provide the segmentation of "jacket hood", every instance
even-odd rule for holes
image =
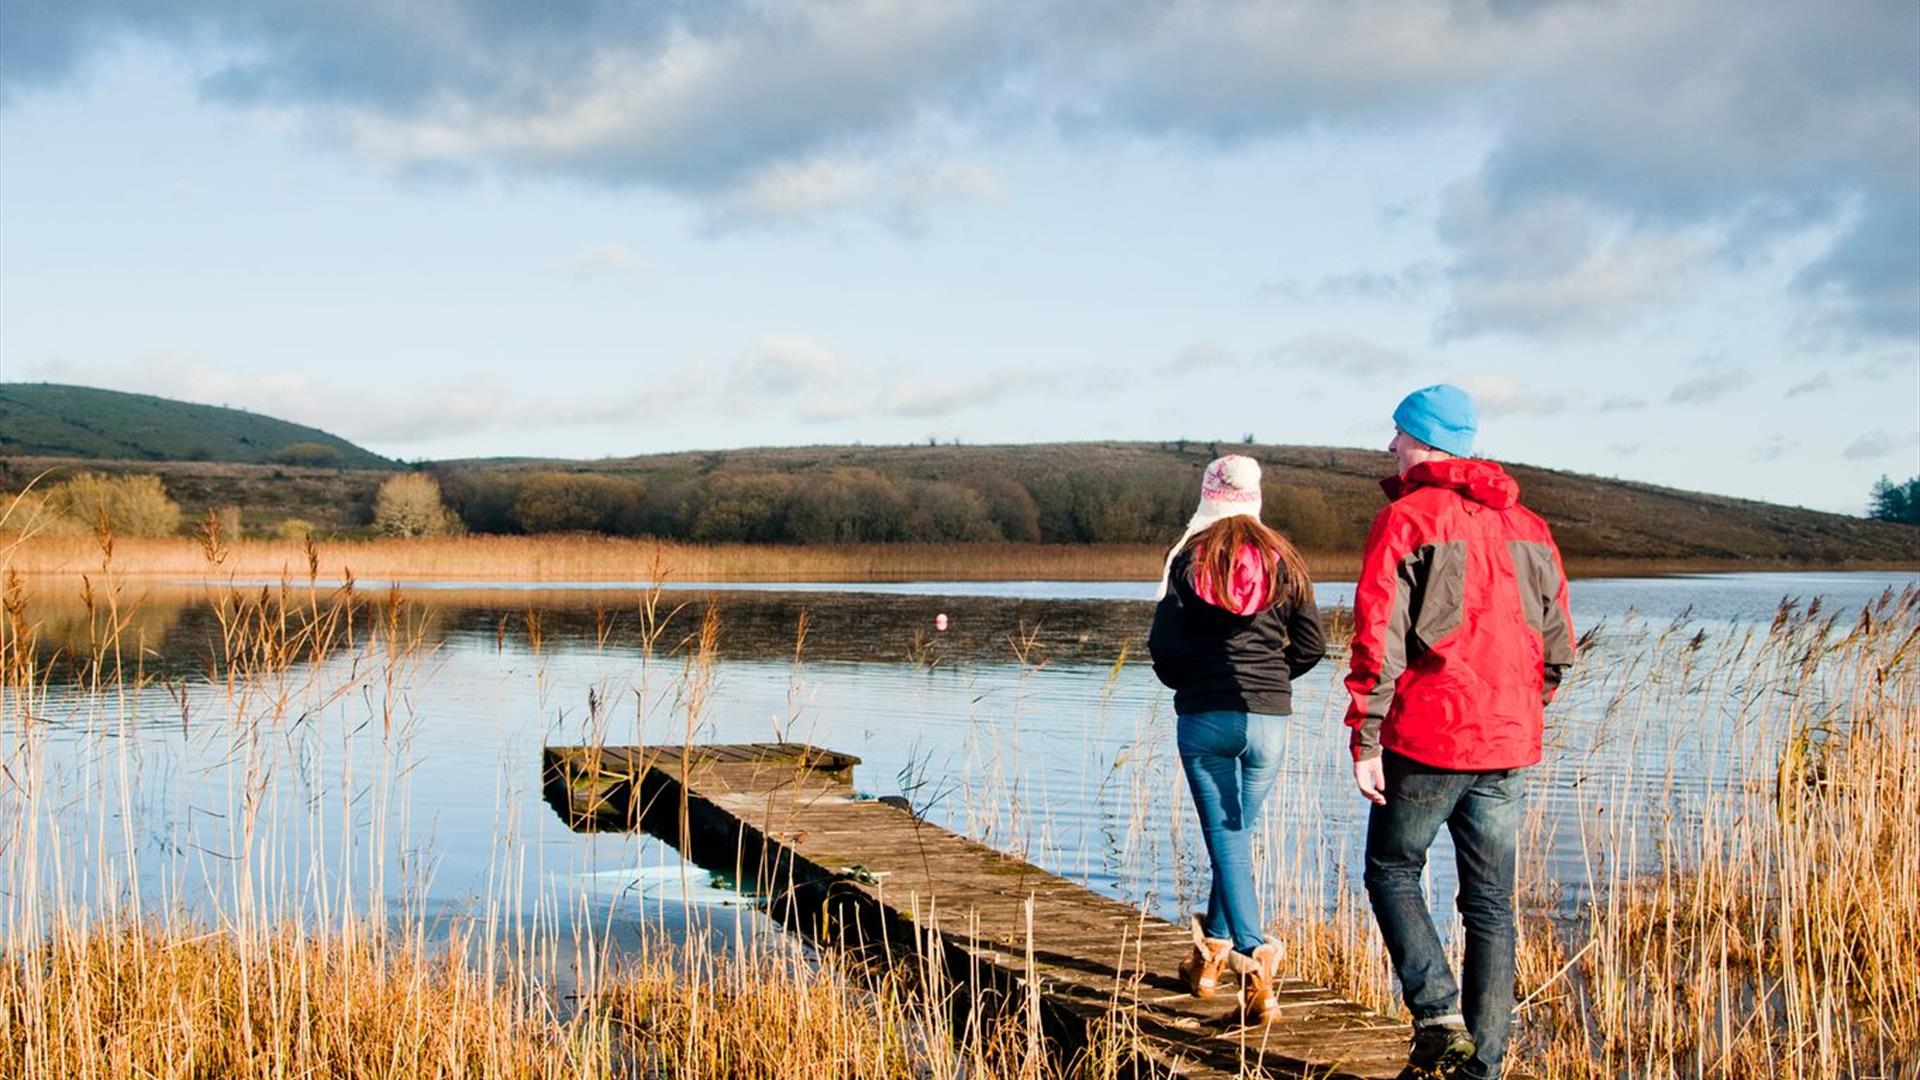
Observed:
[[[1425,462],[1415,466],[1403,475],[1390,477],[1380,482],[1389,499],[1397,500],[1423,487],[1439,487],[1452,489],[1473,502],[1498,510],[1509,508],[1519,502],[1519,484],[1496,463],[1482,459],[1457,457]]]

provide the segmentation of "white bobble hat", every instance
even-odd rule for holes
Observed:
[[[1155,600],[1166,596],[1173,561],[1193,537],[1218,521],[1235,516],[1247,516],[1259,521],[1262,507],[1261,471],[1257,460],[1241,455],[1227,455],[1212,461],[1203,475],[1200,503],[1181,538],[1168,552]]]

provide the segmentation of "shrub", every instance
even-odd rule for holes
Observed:
[[[49,505],[46,495],[41,492],[28,490],[15,494],[0,495],[0,530],[38,535],[82,535],[88,530],[77,521],[63,516]]]
[[[988,515],[1006,540],[1021,542],[1035,542],[1041,539],[1038,509],[1033,497],[1026,487],[1009,477],[996,476],[987,478],[972,485],[986,500]]]
[[[650,488],[642,494],[633,525],[636,533],[666,538],[684,538],[689,534],[693,517],[699,507],[701,486],[697,481],[681,481]]]
[[[907,514],[907,499],[889,479],[869,468],[850,467],[837,469],[823,478],[808,477],[797,485],[787,508],[786,531],[791,538],[804,543],[873,542],[897,539],[902,532]]]
[[[296,517],[289,517],[280,522],[276,529],[276,534],[281,540],[304,541],[311,535],[315,527],[313,523]]]
[[[438,483],[431,476],[421,473],[405,473],[390,478],[382,484],[375,499],[373,524],[378,532],[392,536],[419,536],[440,535],[448,532],[452,522],[442,502]]]
[[[907,539],[934,542],[958,542],[1002,539],[1002,535],[988,515],[987,501],[979,492],[954,483],[939,481],[917,483],[911,488],[905,533]]]
[[[519,532],[519,527],[513,516],[513,505],[519,494],[521,481],[515,474],[493,471],[469,471],[441,470],[433,473],[441,486],[443,502],[470,532],[495,534]]]
[[[337,447],[311,441],[288,444],[273,454],[273,461],[278,464],[317,467],[337,467],[344,464],[344,455]]]
[[[1286,535],[1298,547],[1305,550],[1330,551],[1340,547],[1346,531],[1343,521],[1328,503],[1323,493],[1318,490],[1283,484],[1263,484],[1262,518],[1269,525]]]
[[[1138,469],[1127,473],[1090,471],[1051,475],[1038,482],[1033,491],[1041,539],[1051,542],[1104,543],[1123,542],[1170,543],[1179,535],[1198,495],[1197,471]]]
[[[612,532],[620,523],[636,517],[640,494],[637,483],[599,474],[546,472],[533,475],[521,483],[511,511],[513,522],[526,533],[585,531]]]
[[[690,532],[691,538],[703,541],[773,542],[787,539],[786,512],[794,487],[792,479],[784,474],[747,474],[711,476],[696,497]]]
[[[49,489],[46,498],[46,509],[86,529],[95,528],[103,519],[114,534],[131,537],[161,537],[176,534],[181,520],[181,509],[167,495],[159,477],[152,475],[109,476],[91,472],[79,474]]]

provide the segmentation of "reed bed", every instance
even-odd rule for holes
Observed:
[[[0,1077],[491,1077],[1114,1077],[1131,1062],[1125,1009],[1077,1056],[1053,1053],[1029,1011],[994,1023],[958,1021],[940,975],[908,964],[884,971],[775,937],[671,940],[647,928],[616,946],[608,911],[577,895],[525,895],[510,870],[528,857],[512,820],[501,822],[498,882],[457,914],[429,913],[408,794],[416,702],[431,678],[435,650],[405,594],[322,585],[331,564],[311,553],[260,576],[293,579],[264,589],[230,584],[257,572],[246,547],[204,537],[193,574],[229,582],[207,589],[215,621],[201,673],[187,684],[158,686],[147,673],[123,561],[152,574],[155,549],[101,535],[63,562],[86,614],[53,658],[28,614],[31,579],[6,566],[0,628]],[[1578,809],[1569,826],[1536,807],[1525,833],[1518,1065],[1540,1078],[1910,1078],[1920,1063],[1920,671],[1920,593],[1909,591],[1846,615],[1787,607],[1774,622],[1713,643],[1681,626],[1644,633],[1565,690],[1588,707],[1560,731],[1535,787]],[[1341,869],[1357,838],[1303,787],[1283,809],[1292,831],[1262,845],[1261,884],[1292,972],[1389,1011],[1398,1008],[1385,958],[1359,890]],[[134,869],[153,840],[141,833],[141,729],[157,691],[221,749],[218,850],[179,850],[158,876]],[[1126,861],[1172,860],[1193,891],[1196,843],[1161,731],[1151,719],[1107,781],[1126,801]],[[1016,849],[1047,833],[1013,758],[983,729],[956,779],[959,824]],[[649,616],[635,703],[681,713],[690,733],[712,701],[711,613],[666,665],[651,666],[652,649],[673,650],[676,632]],[[1555,828],[1575,827],[1592,890],[1569,900],[1546,852]],[[52,771],[46,747],[56,725],[86,746],[81,776]],[[603,692],[589,697],[593,736],[620,740]],[[1299,736],[1298,755],[1325,755],[1331,714]],[[661,550],[648,544],[649,590],[640,610],[656,611]],[[530,612],[520,632],[540,655],[541,624]],[[516,541],[448,540],[526,555]],[[1626,741],[1666,755],[1597,754]],[[274,749],[289,738],[302,750],[291,766]],[[10,549],[30,564],[37,539]]]
[[[866,971],[843,959],[763,944],[722,953],[707,946],[647,938],[603,977],[596,992],[579,1002],[562,1002],[542,980],[498,974],[499,945],[466,937],[450,946],[415,936],[395,941],[388,926],[367,921],[348,934],[319,935],[293,922],[248,938],[179,919],[64,927],[27,956],[11,956],[0,970],[0,1075],[49,1078],[202,1077],[271,1080],[292,1076],[395,1080],[586,1080],[634,1077],[738,1080],[905,1080],[962,1075],[989,1080],[1077,1080],[1117,1076],[1127,1045],[1117,1031],[1064,1058],[1036,1044],[1022,1024],[1000,1022],[957,1032],[912,976]]]
[[[200,537],[122,538],[117,542],[115,572],[121,580],[158,577],[219,583],[234,578],[257,580],[390,581],[611,582],[646,583],[662,577],[679,582],[832,582],[1057,580],[1062,581],[1150,581],[1158,578],[1165,549],[1143,544],[915,543],[824,545],[699,544],[582,534],[318,540],[245,539],[226,544],[224,561],[209,568]],[[1864,562],[1831,565],[1730,559],[1660,560],[1569,556],[1565,566],[1576,577],[1645,576],[1665,574],[1807,569],[1908,570],[1920,564]],[[12,539],[11,569],[31,577],[78,576],[97,564],[96,541],[88,536],[36,535]],[[1359,552],[1307,552],[1307,563],[1318,580],[1352,580],[1359,569]]]
[[[1150,545],[1051,545],[1026,543],[815,545],[705,545],[582,534],[526,536],[481,535],[305,542],[249,539],[227,544],[223,561],[210,569],[196,538],[121,539],[116,543],[115,572],[123,579],[155,576],[219,582],[232,578],[264,580],[343,580],[614,581],[645,583],[662,578],[677,581],[1114,580],[1147,580],[1158,576],[1164,551]],[[94,569],[99,559],[91,537],[35,535],[16,544],[10,566],[28,576],[73,576]],[[1341,556],[1327,556],[1321,562],[1327,571],[1347,563]]]
[[[215,617],[202,673],[190,686],[160,686],[146,673],[137,612],[115,567],[124,543],[102,534],[81,584],[81,625],[44,652],[23,576],[5,569],[0,631],[0,942],[0,1076],[39,1078],[201,1077],[460,1078],[636,1077],[898,1080],[964,1075],[985,1080],[1097,1080],[1118,1075],[1128,1038],[1118,1024],[1064,1056],[1039,1032],[1037,1008],[998,1018],[955,1010],[951,986],[937,971],[867,967],[852,954],[813,950],[778,935],[674,937],[643,925],[615,948],[607,911],[574,894],[526,895],[512,865],[528,857],[507,821],[496,854],[500,882],[455,916],[429,914],[408,801],[413,691],[430,673],[433,652],[419,611],[396,589],[369,596],[316,583],[258,588],[216,586],[206,597]],[[142,725],[156,689],[217,748],[227,803],[206,812],[222,823],[177,850],[158,875],[139,871],[140,849],[166,837],[165,823],[142,823]],[[711,612],[664,696],[696,727],[711,673]],[[63,776],[47,752],[57,725],[87,748]],[[665,629],[656,586],[643,601],[648,649]],[[203,550],[209,566],[224,566],[230,553],[215,535]],[[539,621],[530,613],[522,632],[534,653],[541,651]],[[308,760],[278,757],[290,739]],[[313,755],[338,756],[322,771]]]
[[[1771,626],[1737,631],[1717,650],[1706,648],[1707,634],[1675,627],[1649,636],[1627,663],[1581,676],[1571,692],[1600,704],[1590,731],[1553,733],[1589,749],[1623,741],[1653,743],[1652,755],[1595,755],[1570,746],[1549,748],[1522,836],[1517,1038],[1509,1057],[1528,1074],[1550,1080],[1698,1078],[1920,1078],[1920,731],[1920,591],[1909,588],[1861,611],[1833,614],[1784,604]],[[1390,966],[1358,886],[1310,855],[1296,856],[1264,868],[1281,913],[1274,927],[1294,973],[1389,1013],[1397,1008]],[[1553,874],[1545,794],[1555,790],[1577,809],[1574,824],[1591,888],[1570,905]],[[1682,764],[1704,772],[1704,782],[1688,785],[1675,776]],[[1637,772],[1630,762],[1649,758],[1663,771]]]

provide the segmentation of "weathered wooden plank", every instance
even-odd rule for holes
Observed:
[[[851,783],[856,757],[805,745],[752,743],[686,747],[551,747],[543,758],[548,801],[576,829],[643,827],[677,843],[693,860],[751,878],[785,907],[817,909],[817,925],[841,926],[851,940],[944,957],[950,978],[972,985],[974,1000],[1018,1002],[1030,977],[1039,991],[1049,1029],[1068,1036],[1122,1011],[1140,1032],[1144,1063],[1175,1075],[1213,1080],[1256,1067],[1271,1076],[1310,1076],[1332,1080],[1378,1080],[1395,1075],[1405,1060],[1406,1026],[1314,985],[1288,978],[1279,988],[1280,1020],[1253,1029],[1239,1026],[1231,986],[1207,1001],[1187,996],[1174,971],[1188,946],[1187,932],[1009,854],[952,833],[893,806],[853,797]]]

